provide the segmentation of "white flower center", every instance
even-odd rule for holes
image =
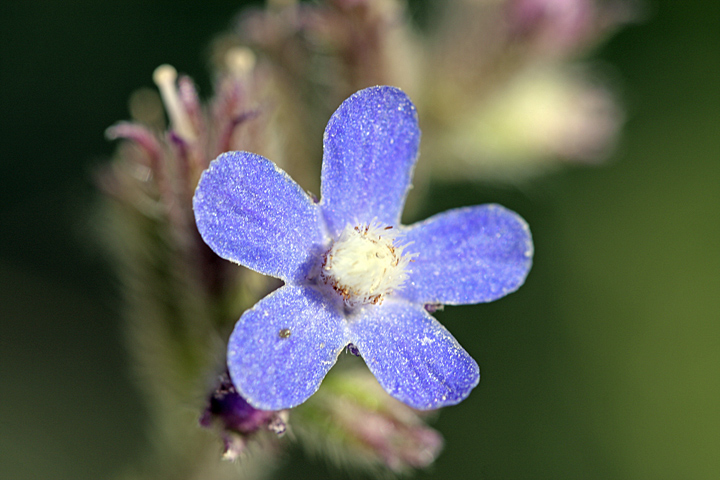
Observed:
[[[342,295],[347,305],[354,306],[361,304],[381,304],[384,296],[395,290],[399,289],[407,278],[408,266],[414,255],[403,255],[402,251],[407,245],[397,245],[399,232],[391,227],[372,222],[370,224],[355,226],[347,225],[325,256],[322,268],[322,277],[325,283],[330,285]]]

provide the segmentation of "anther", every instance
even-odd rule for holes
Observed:
[[[178,92],[176,83],[177,79],[177,71],[171,65],[165,64],[156,68],[153,74],[153,80],[159,90],[172,127],[179,136],[186,140],[192,140],[196,139],[196,133]]]

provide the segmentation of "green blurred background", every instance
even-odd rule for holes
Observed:
[[[622,30],[599,50],[599,60],[615,67],[629,118],[619,151],[607,165],[587,168],[574,167],[518,187],[432,186],[436,201],[427,205],[422,216],[460,205],[497,201],[517,211],[528,220],[536,241],[535,265],[524,288],[494,304],[448,308],[438,316],[480,363],[484,379],[468,401],[443,411],[435,425],[446,436],[446,449],[434,466],[417,478],[513,479],[517,478],[720,479],[720,3],[714,0],[682,2],[646,2],[644,22]],[[148,417],[130,376],[122,342],[119,290],[99,244],[92,210],[96,197],[90,181],[93,170],[107,160],[114,147],[103,138],[104,128],[127,116],[127,97],[139,86],[150,86],[153,68],[167,62],[196,78],[205,97],[209,94],[208,45],[213,35],[229,27],[240,3],[220,1],[47,1],[5,2],[0,8],[0,86],[1,90],[0,225],[0,478],[11,480],[77,480],[107,478],[140,455],[149,443],[142,428]],[[288,454],[282,478],[337,478],[345,474],[296,452]],[[415,15],[422,15],[422,4],[413,4]]]

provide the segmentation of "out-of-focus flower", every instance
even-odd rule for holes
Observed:
[[[402,0],[328,0],[314,4],[295,4],[243,16],[237,31],[240,40],[268,56],[274,64],[297,81],[309,105],[309,110],[328,115],[340,101],[358,89],[380,84],[394,85],[410,93],[421,113],[421,125],[426,134],[423,150],[426,166],[419,171],[421,187],[427,175],[442,177],[464,171],[463,178],[514,180],[535,175],[564,162],[598,162],[608,157],[615,144],[624,117],[611,89],[568,71],[587,70],[583,56],[619,27],[635,18],[637,9],[635,0],[455,0],[429,5],[432,18],[422,33],[410,23]],[[538,140],[520,139],[519,145],[504,141],[509,130],[503,126],[499,142],[486,138],[493,128],[477,126],[507,122],[500,116],[518,123],[518,128],[552,124],[551,133],[542,128],[523,136],[535,136]],[[448,146],[458,141],[463,154],[444,155]],[[536,95],[550,90],[551,99],[545,102]],[[566,95],[559,92],[565,86],[571,89]],[[560,122],[556,111],[566,115]]]
[[[441,162],[443,176],[459,179],[506,178],[523,179],[552,168],[561,160],[588,163],[596,163],[605,159],[614,147],[623,116],[610,91],[602,84],[591,81],[585,72],[564,68],[547,68],[527,71],[513,80],[505,89],[486,99],[480,107],[454,119],[451,127],[434,131],[429,134],[432,139],[426,151],[429,157]]]
[[[630,19],[630,7],[628,2],[619,1],[576,0],[509,0],[505,2],[503,13],[507,43],[525,44],[531,54],[546,57],[567,57],[593,46],[613,29]]]
[[[424,305],[477,303],[494,300],[520,288],[531,266],[533,247],[528,226],[518,215],[495,204],[451,210],[414,225],[401,226],[400,218],[418,151],[420,136],[415,108],[403,92],[393,87],[374,87],[360,91],[344,102],[331,118],[325,131],[321,194],[323,199],[318,203],[269,160],[249,152],[232,152],[219,156],[203,174],[194,197],[195,218],[202,237],[219,256],[283,280],[285,284],[242,315],[230,337],[227,356],[230,375],[239,392],[255,409],[276,410],[298,406],[314,393],[344,347],[352,343],[387,393],[417,409],[431,409],[458,403],[479,383],[479,367],[445,328],[430,315]]]
[[[433,37],[427,76],[422,105],[429,121],[424,153],[434,167],[431,173],[439,177],[513,180],[526,179],[566,162],[597,163],[607,158],[615,146],[624,116],[612,90],[601,82],[593,81],[581,57],[619,26],[631,20],[633,15],[629,2],[620,1],[602,2],[595,0],[456,0],[448,3]]]
[[[329,0],[311,5],[292,1],[282,8],[275,8],[252,10],[242,15],[237,29],[238,37],[247,44],[263,52],[306,90],[322,89],[318,99],[325,107],[334,109],[340,102],[359,89],[378,84],[400,85],[413,95],[418,84],[418,67],[415,63],[419,58],[414,49],[418,46],[410,27],[406,21],[404,3],[397,0]]]
[[[331,373],[324,381],[320,390],[298,409],[293,414],[293,432],[309,451],[320,451],[340,466],[355,466],[374,471],[383,466],[397,473],[429,466],[439,454],[443,444],[441,434],[425,425],[422,414],[386,394],[366,369],[353,368]]]

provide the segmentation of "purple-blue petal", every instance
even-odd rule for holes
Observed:
[[[287,281],[299,281],[306,277],[321,249],[324,239],[319,207],[287,174],[262,156],[246,152],[228,152],[219,156],[202,175],[193,200],[196,222],[201,235],[206,243],[220,256],[267,275],[275,276]]]
[[[447,211],[406,228],[404,240],[410,244],[405,252],[418,254],[410,265],[409,279],[397,294],[411,301],[427,304],[470,304],[492,301],[516,290],[523,284],[532,264],[533,244],[527,223],[517,214],[499,205],[490,204]]]
[[[330,120],[325,131],[323,164],[322,168],[321,205],[330,233],[336,236],[348,223],[378,221],[388,225],[398,225],[405,198],[411,182],[412,173],[417,156],[420,138],[416,109],[405,93],[394,87],[381,86],[368,88],[357,92],[341,104]]]
[[[323,295],[310,286],[286,285],[272,293],[242,315],[229,339],[227,360],[230,376],[239,393],[255,408],[263,410],[277,410],[289,408],[299,405],[316,392],[325,376],[347,343],[343,315],[327,302]]]
[[[433,409],[456,404],[466,398],[479,381],[479,368],[477,364],[448,331],[421,306],[402,301],[391,301],[378,306],[368,306],[348,321],[351,342],[355,345],[369,368],[381,385],[389,394],[410,406],[422,410]]]

